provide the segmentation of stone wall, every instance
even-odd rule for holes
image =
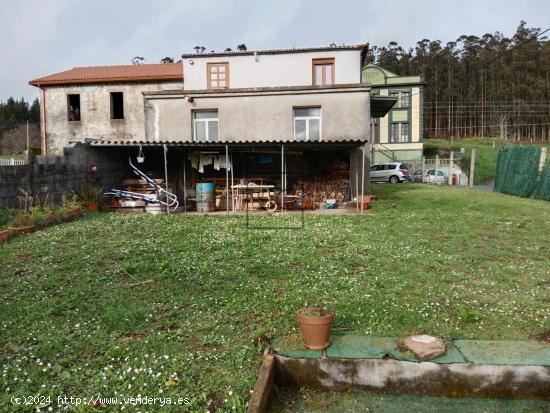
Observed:
[[[107,188],[113,186],[119,186],[127,172],[127,159],[123,152],[112,148],[108,151],[92,148],[87,145],[80,145],[72,148],[64,148],[63,156],[39,156],[35,157],[32,165],[12,166],[0,166],[0,208],[15,208],[20,206],[17,197],[23,195],[18,189],[23,189],[33,196],[38,197],[41,203],[60,204],[64,194],[80,190],[83,186],[92,185]],[[95,165],[96,172],[92,171]]]

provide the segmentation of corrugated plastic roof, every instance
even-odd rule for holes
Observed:
[[[56,73],[43,77],[32,80],[28,83],[35,86],[102,83],[136,82],[161,81],[179,81],[183,80],[183,65],[180,63],[169,63],[167,64],[151,64],[104,66],[78,67],[65,71]]]
[[[367,138],[325,138],[321,141],[295,141],[292,137],[291,139],[283,138],[286,140],[264,140],[258,139],[253,141],[249,140],[234,140],[228,141],[221,140],[214,142],[200,142],[184,140],[171,140],[155,141],[133,140],[113,140],[103,139],[99,140],[91,139],[86,140],[93,146],[136,146],[140,145],[147,146],[165,145],[182,146],[212,146],[235,145],[239,145],[286,144],[301,144],[309,145],[330,143],[331,144],[349,144],[353,143],[360,144],[368,142]]]

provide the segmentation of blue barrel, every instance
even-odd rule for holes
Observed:
[[[197,212],[208,212],[215,211],[215,183],[196,183],[196,202]]]

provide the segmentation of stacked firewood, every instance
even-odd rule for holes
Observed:
[[[293,184],[293,194],[300,196],[307,196],[313,199],[317,202],[323,202],[327,199],[335,199],[338,201],[349,201],[350,195],[349,179],[341,177],[327,176],[322,178],[301,180]]]

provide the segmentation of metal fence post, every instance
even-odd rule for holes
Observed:
[[[471,188],[473,188],[474,180],[475,165],[476,149],[472,147],[471,158],[470,168],[469,185],[467,185]]]
[[[449,164],[448,184],[451,185],[452,185],[452,178],[453,172],[452,174],[453,158],[453,152],[451,149],[450,153]]]
[[[545,164],[546,156],[547,152],[547,148],[542,146],[540,154],[539,163],[538,169],[539,173],[543,171]]]
[[[424,183],[425,179],[425,158],[426,157],[422,156],[421,165],[421,182]]]

